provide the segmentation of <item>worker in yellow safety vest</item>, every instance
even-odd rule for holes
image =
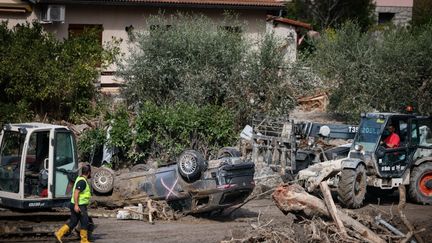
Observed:
[[[70,229],[74,229],[77,225],[79,221],[81,225],[80,235],[81,243],[89,243],[88,235],[89,219],[87,208],[90,202],[91,194],[91,189],[88,180],[91,176],[91,166],[88,164],[84,164],[81,169],[81,175],[77,177],[74,184],[72,194],[70,208],[71,212],[71,216],[69,222],[61,227],[59,230],[55,232],[55,236],[58,242],[62,242],[62,238]]]

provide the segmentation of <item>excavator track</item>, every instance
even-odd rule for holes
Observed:
[[[57,208],[46,211],[14,211],[7,209],[0,208],[0,242],[39,242],[54,241],[54,232],[62,226],[70,218],[70,210],[66,208]],[[99,210],[89,211],[89,216],[93,218],[116,218],[116,212],[111,210],[103,210]],[[74,229],[73,230],[63,237],[68,240],[76,240],[80,238]],[[96,227],[94,224],[92,227]]]
[[[0,209],[0,242],[15,241],[36,241],[41,240],[44,238],[52,237],[54,231],[67,221],[70,214],[69,210],[61,209],[52,210],[45,212],[37,211],[33,212],[15,211],[4,209]]]

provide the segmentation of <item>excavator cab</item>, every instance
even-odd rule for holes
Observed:
[[[40,123],[25,123],[23,124],[13,124],[5,125],[1,131],[0,138],[0,205],[6,207],[24,209],[61,207],[70,200],[73,183],[75,178],[78,165],[78,161],[74,135],[67,127]]]

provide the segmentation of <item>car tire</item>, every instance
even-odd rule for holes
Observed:
[[[196,180],[201,177],[201,172],[205,170],[207,167],[207,163],[204,158],[202,154],[197,151],[193,150],[187,150],[182,153],[179,157],[177,164],[178,168],[178,170],[183,179],[187,181],[188,182],[192,182]]]
[[[365,198],[366,192],[366,170],[364,164],[359,164],[356,169],[343,169],[341,172],[341,176],[339,181],[338,190],[338,197],[340,202],[345,206],[349,208],[357,208],[361,207]]]
[[[416,203],[432,205],[432,162],[427,162],[413,168],[411,172],[410,182],[408,190],[410,198]]]
[[[92,187],[97,193],[104,194],[110,193],[113,189],[114,181],[114,175],[115,177],[114,171],[108,168],[104,167],[100,167],[95,170],[92,174],[92,178],[91,183]]]
[[[150,170],[149,166],[146,164],[137,164],[133,166],[130,170],[132,172],[146,172]]]
[[[240,151],[233,147],[222,147],[218,152],[217,158],[219,159],[223,158],[236,157],[241,157],[241,155]]]

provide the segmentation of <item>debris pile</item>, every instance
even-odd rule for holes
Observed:
[[[160,220],[168,221],[175,220],[179,218],[181,214],[176,212],[164,201],[155,201],[148,198],[144,207],[142,203],[137,204],[139,206],[128,206],[121,209],[117,212],[117,219],[125,219],[144,220],[148,220],[149,223],[153,224],[155,219]]]
[[[145,193],[141,193],[129,198],[125,198],[121,199],[115,195],[108,197],[96,197],[92,206],[97,208],[104,207],[116,211],[116,214],[109,214],[109,217],[115,217],[119,219],[143,220],[153,224],[155,220],[161,220],[165,221],[176,220],[184,215],[179,212],[175,211],[166,201],[156,201],[149,198]]]
[[[406,235],[379,215],[375,216],[369,214],[357,213],[350,210],[343,210],[336,207],[331,196],[329,187],[325,181],[319,185],[323,199],[310,194],[297,184],[283,184],[277,187],[272,194],[272,198],[277,207],[286,215],[286,223],[280,224],[274,224],[272,218],[265,223],[261,218],[261,212],[258,216],[256,222],[252,223],[250,231],[239,234],[233,232],[230,240],[224,241],[224,243],[243,242],[338,242],[371,242],[375,243],[394,242],[413,242],[414,237],[417,242],[424,242],[418,234],[426,229],[416,230],[404,215],[403,210],[405,202],[404,186],[400,187],[400,201],[398,207],[399,217],[408,231]]]
[[[112,195],[108,196],[96,197],[93,198],[95,206],[118,210],[116,218],[121,219],[126,219],[149,220],[147,221],[154,224],[154,220],[162,220],[166,221],[179,219],[183,215],[176,211],[165,201],[157,201],[153,200],[144,192],[140,190],[143,176],[147,172],[134,172],[132,173],[128,173],[124,177],[118,176],[114,184]]]
[[[322,92],[312,96],[302,97],[297,100],[298,103],[302,110],[307,111],[315,110],[322,111],[326,111],[329,101],[329,99],[326,93]]]
[[[255,188],[253,194],[254,195],[260,194],[272,188],[276,187],[283,182],[281,176],[278,172],[273,171],[273,169],[269,167],[266,163],[262,162],[259,162],[255,163],[255,175],[254,173]]]

